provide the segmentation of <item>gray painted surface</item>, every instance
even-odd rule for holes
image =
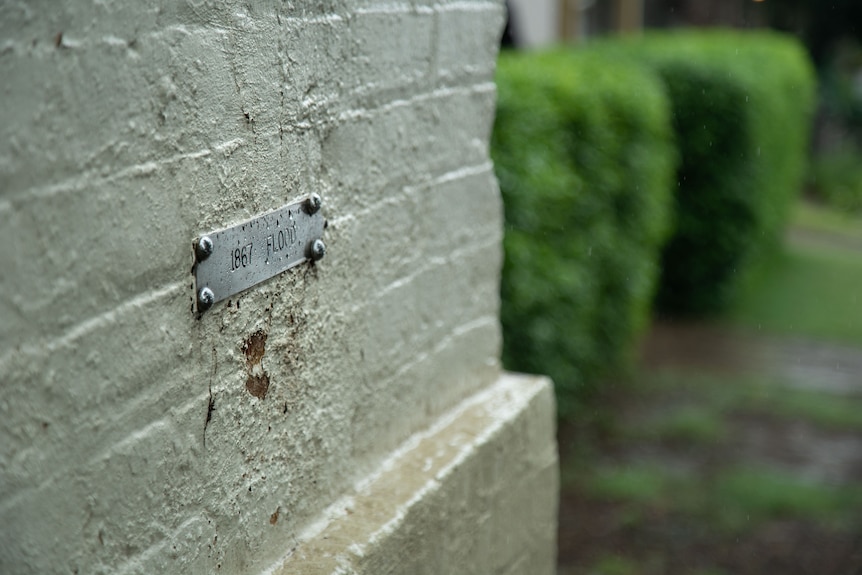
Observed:
[[[501,261],[501,205],[487,150],[495,94],[492,78],[503,8],[497,1],[171,3],[65,2],[5,2],[0,27],[0,257],[0,573],[253,573],[269,568],[324,509],[375,470],[402,443],[450,409],[499,377],[498,274]],[[204,230],[221,229],[312,194],[323,195],[328,221],[326,258],[265,281],[195,319],[190,241]]]

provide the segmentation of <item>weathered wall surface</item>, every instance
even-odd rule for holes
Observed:
[[[67,2],[4,2],[0,28],[0,380],[0,573],[255,573],[271,566],[320,512],[372,471],[405,439],[498,377],[497,279],[500,263],[501,209],[487,149],[494,102],[493,69],[504,10],[498,1],[124,2],[78,0]],[[315,265],[303,265],[218,305],[198,319],[192,314],[191,239],[270,210],[314,192],[325,199],[327,257]]]
[[[320,573],[345,575],[458,574],[550,575],[556,572],[556,516],[559,473],[554,435],[555,408],[551,383],[541,377],[503,375],[498,381],[461,403],[424,432],[416,434],[366,482],[327,510],[325,525],[308,530],[271,574]]]

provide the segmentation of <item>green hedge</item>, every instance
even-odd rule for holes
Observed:
[[[620,55],[623,51],[656,72],[664,83],[671,101],[673,123],[681,158],[675,191],[676,229],[663,253],[660,286],[657,301],[662,310],[678,313],[710,313],[726,308],[752,264],[776,244],[794,198],[799,194],[806,169],[806,155],[815,88],[815,74],[802,46],[791,37],[765,32],[702,31],[649,35],[637,40],[600,43],[595,48]]]
[[[814,72],[799,43],[778,34],[721,31],[654,34],[636,39],[603,41],[578,50],[500,55],[497,79],[500,100],[491,146],[506,209],[505,261],[501,289],[505,364],[509,369],[550,374],[557,384],[560,413],[566,416],[601,377],[627,364],[634,339],[644,326],[661,264],[661,284],[657,300],[665,311],[695,313],[718,311],[729,302],[748,268],[776,242],[805,171],[805,153],[814,92]],[[672,238],[664,243],[673,219]]]
[[[501,315],[504,331],[504,363],[508,369],[551,375],[557,386],[559,411],[564,416],[571,413],[578,399],[600,376],[625,363],[634,337],[645,326],[658,272],[658,253],[668,230],[671,186],[676,160],[666,96],[658,79],[635,66],[592,52],[560,52],[536,54],[501,54],[497,70],[498,108],[491,146],[505,205],[506,223]]]

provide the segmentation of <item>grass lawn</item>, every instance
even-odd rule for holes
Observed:
[[[654,418],[648,419],[641,425],[626,424],[629,433],[635,436],[665,440],[678,440],[708,443],[721,440],[728,433],[723,418],[730,412],[769,416],[774,419],[789,422],[804,422],[830,431],[862,433],[862,397],[848,397],[805,389],[788,388],[764,375],[756,374],[722,375],[698,372],[669,370],[656,373],[642,373],[628,392],[636,400],[649,401],[657,395],[668,397],[688,398],[692,401],[671,403]]]
[[[789,388],[759,376],[667,371],[641,374],[631,387],[623,385],[608,391],[580,421],[562,425],[559,438],[561,454],[560,574],[589,573],[608,575],[709,574],[812,573],[855,573],[862,564],[857,550],[862,531],[862,409],[862,397],[833,395]],[[834,566],[818,571],[819,564]],[[846,451],[830,453],[836,446]]]
[[[803,336],[862,345],[862,220],[801,203],[795,212],[789,240],[782,251],[753,276],[748,288],[727,318],[734,324],[770,333]]]
[[[840,212],[806,201],[800,201],[794,208],[791,221],[791,226],[799,229],[826,234],[836,234],[862,242],[862,217]]]

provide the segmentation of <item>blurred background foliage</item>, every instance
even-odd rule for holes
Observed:
[[[862,304],[862,43],[862,2],[805,0],[508,0],[537,21],[557,7],[561,22],[509,29],[508,41],[522,39],[529,52],[503,53],[498,70],[499,111],[491,146],[506,208],[505,265],[501,282],[505,367],[552,375],[558,392],[561,484],[558,538],[558,574],[591,573],[597,575],[862,573],[862,379]],[[567,40],[578,45],[538,50],[544,44]]]
[[[491,148],[504,200],[506,225],[501,315],[504,328],[504,362],[510,369],[550,374],[557,383],[559,412],[566,414],[574,407],[573,401],[613,367],[626,363],[636,333],[645,327],[658,270],[658,255],[670,229],[671,197],[678,154],[672,138],[669,103],[659,77],[631,63],[609,57],[600,50],[577,51],[561,50],[553,52],[502,55],[498,65],[498,110]]]
[[[796,40],[774,33],[748,34],[726,31],[651,34],[632,40],[604,40],[584,48],[502,54],[498,66],[498,110],[491,146],[506,210],[505,260],[501,291],[505,366],[516,371],[548,373],[557,385],[560,414],[568,416],[601,378],[628,368],[636,340],[650,317],[655,291],[660,309],[675,313],[703,313],[724,310],[751,265],[774,245],[803,178],[815,83],[812,67]]]
[[[654,35],[629,43],[629,49],[658,73],[666,86],[673,112],[673,126],[681,157],[675,194],[676,229],[663,253],[657,304],[663,312],[697,314],[723,311],[729,305],[753,264],[776,247],[804,175],[815,88],[814,71],[802,47],[794,39],[773,33],[723,32]]]

